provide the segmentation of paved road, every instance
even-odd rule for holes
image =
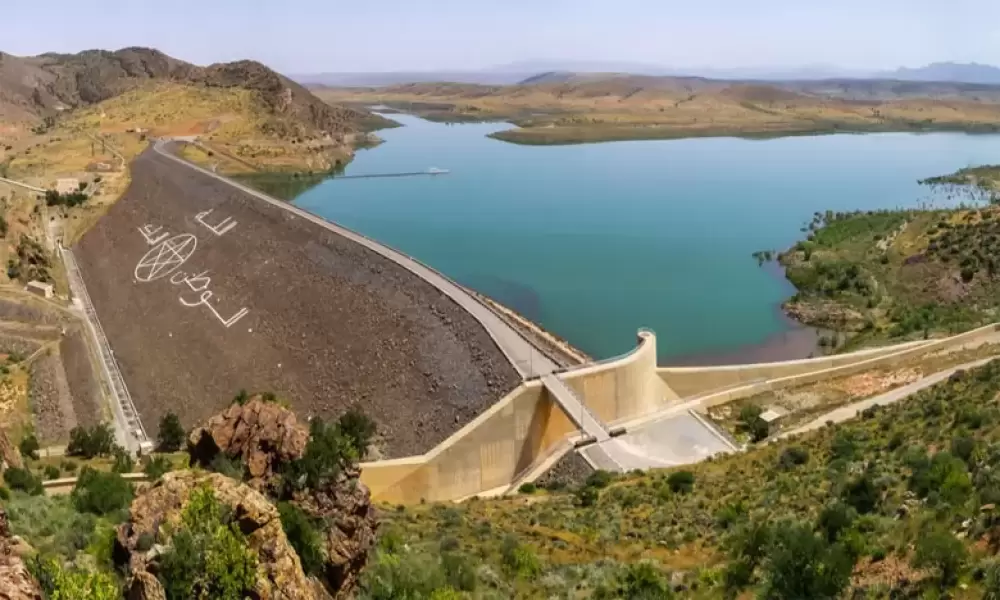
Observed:
[[[35,192],[44,193],[48,190],[34,186],[13,180],[8,179],[0,177],[0,182],[15,186],[21,187]]]
[[[780,434],[774,438],[776,440],[822,428],[829,422],[840,423],[856,417],[858,412],[877,405],[881,406],[897,402],[945,380],[957,371],[971,369],[987,363],[997,358],[992,357],[960,365],[928,376],[909,384],[874,397],[851,404],[834,410],[819,417],[800,427]]]
[[[157,140],[153,146],[154,151],[191,169],[223,182],[252,196],[296,215],[366,247],[405,268],[434,286],[458,304],[480,322],[507,358],[523,377],[529,377],[545,375],[557,369],[557,365],[536,348],[519,333],[462,287],[437,271],[411,257],[362,235],[314,215],[287,202],[281,201],[205,169],[192,164],[170,153],[166,147],[169,140]]]

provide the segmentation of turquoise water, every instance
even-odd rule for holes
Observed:
[[[798,137],[767,140],[720,138],[541,147],[517,146],[484,137],[506,124],[436,124],[406,115],[391,115],[406,127],[379,132],[385,144],[359,153],[346,175],[425,170],[433,166],[452,170],[447,176],[327,181],[296,198],[296,205],[394,246],[524,314],[596,358],[607,357],[633,348],[637,328],[648,327],[657,332],[661,362],[684,355],[720,353],[769,340],[791,326],[776,307],[792,292],[786,282],[772,271],[759,268],[750,253],[763,249],[782,249],[795,242],[814,211],[911,207],[929,196],[915,181],[972,164],[1000,162],[1000,137],[956,134],[893,134]]]

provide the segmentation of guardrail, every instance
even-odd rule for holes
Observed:
[[[64,247],[59,247],[66,267],[71,290],[76,298],[80,299],[90,328],[97,345],[100,360],[113,396],[113,402],[116,407],[115,414],[120,417],[126,427],[125,435],[134,437],[140,449],[150,442],[121,373],[118,364],[88,293],[76,260],[71,250]]]

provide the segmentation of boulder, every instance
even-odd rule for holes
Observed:
[[[20,555],[11,543],[11,536],[8,519],[5,511],[0,507],[0,600],[42,600],[41,588],[36,580],[32,577]]]
[[[165,591],[155,576],[147,571],[137,571],[133,573],[128,585],[126,595],[127,600],[166,600]]]
[[[272,481],[278,466],[302,456],[309,436],[308,429],[299,424],[293,412],[273,402],[266,402],[259,396],[255,396],[243,405],[234,403],[223,412],[213,417],[203,426],[194,429],[189,436],[188,449],[192,464],[208,467],[220,453],[232,459],[239,459],[246,465],[248,472],[247,484],[260,491]]]
[[[130,508],[130,519],[118,528],[114,556],[119,565],[129,565],[131,573],[129,592],[136,598],[159,599],[162,588],[152,583],[155,579],[157,550],[155,545],[147,549],[140,549],[139,538],[147,533],[147,538],[157,539],[180,523],[183,511],[192,492],[202,486],[210,486],[219,501],[231,507],[238,526],[247,537],[249,545],[257,554],[259,563],[257,581],[254,592],[258,600],[313,600],[314,596],[309,582],[304,574],[298,557],[283,532],[277,508],[260,493],[250,487],[219,474],[188,471],[167,474],[159,481],[135,498]]]

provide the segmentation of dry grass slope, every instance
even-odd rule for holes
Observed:
[[[373,89],[318,89],[315,94],[330,102],[365,104],[382,103],[438,120],[507,120],[520,128],[494,134],[498,139],[527,144],[553,144],[632,139],[649,139],[728,135],[765,136],[846,131],[918,131],[947,129],[989,131],[1000,130],[1000,88],[966,89],[958,85],[943,90],[932,86],[894,86],[870,82],[834,84],[771,84],[728,82],[689,78],[609,76],[602,78],[572,78],[568,81],[510,86],[482,86],[466,84],[415,84]]]

